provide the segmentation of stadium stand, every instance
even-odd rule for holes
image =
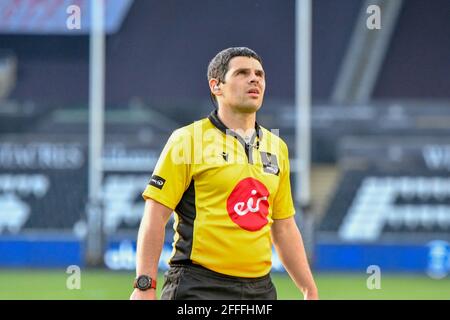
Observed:
[[[425,8],[422,0],[405,0],[370,102],[366,104],[336,104],[329,101],[363,1],[349,0],[344,2],[313,1],[312,122],[312,161],[313,212],[316,216],[318,255],[322,252],[321,244],[377,244],[392,241],[397,243],[414,242],[422,245],[435,238],[448,239],[448,196],[445,192],[450,168],[450,98],[449,94],[450,44],[447,40],[450,21],[444,14],[450,10],[450,2],[443,0],[435,0]],[[105,176],[104,180],[105,232],[116,240],[122,233],[126,239],[134,239],[143,205],[139,187],[145,184],[161,149],[172,130],[207,115],[212,108],[206,82],[206,64],[215,52],[228,46],[245,45],[253,48],[263,56],[269,83],[266,100],[257,120],[267,128],[277,128],[289,147],[291,158],[295,158],[294,75],[294,38],[293,1],[240,1],[241,10],[237,11],[227,2],[218,2],[213,6],[206,0],[191,2],[153,1],[129,1],[130,7],[117,7],[116,27],[108,30],[106,58]],[[0,213],[16,211],[16,219],[0,219],[0,235],[24,235],[45,231],[82,234],[87,189],[89,38],[86,33],[74,34],[65,29],[52,33],[5,29],[8,24],[0,24],[0,208]],[[351,214],[364,216],[356,225],[360,230],[374,209],[386,204],[386,192],[391,192],[388,213],[384,223],[371,239],[365,239],[346,224]],[[411,196],[399,190],[392,192],[390,185],[411,186]],[[234,24],[216,18],[216,12],[232,15]],[[246,11],[256,11],[260,18],[250,22]],[[24,180],[31,180],[34,192],[24,191]],[[225,37],[212,37],[208,26],[215,24],[214,33]],[[1,2],[14,8],[15,1],[6,0]],[[241,29],[250,30],[254,33],[250,39]],[[333,268],[332,264],[320,264],[316,267]]]

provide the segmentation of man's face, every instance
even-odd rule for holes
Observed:
[[[221,89],[221,93],[220,97],[222,104],[244,113],[254,113],[262,106],[265,89],[265,74],[261,63],[256,59],[248,57],[234,57],[229,61],[228,70],[225,76],[225,82],[220,85]]]

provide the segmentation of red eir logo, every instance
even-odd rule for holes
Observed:
[[[267,217],[269,213],[269,201],[268,203],[269,192],[263,183],[257,180],[249,177],[242,180],[237,184],[231,193],[227,201],[227,210],[229,215],[233,222],[234,222],[242,228],[249,231],[257,231],[263,228],[268,222]]]

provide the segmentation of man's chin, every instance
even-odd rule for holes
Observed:
[[[261,105],[247,104],[249,105],[242,105],[236,108],[241,112],[244,113],[254,113],[258,111],[261,107]]]

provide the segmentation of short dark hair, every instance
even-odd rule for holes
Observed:
[[[262,64],[262,59],[257,53],[250,49],[246,47],[233,47],[222,50],[209,62],[207,73],[207,77],[208,81],[213,78],[218,79],[219,83],[224,82],[226,74],[228,70],[229,62],[233,57],[241,56],[253,58],[257,60]]]

